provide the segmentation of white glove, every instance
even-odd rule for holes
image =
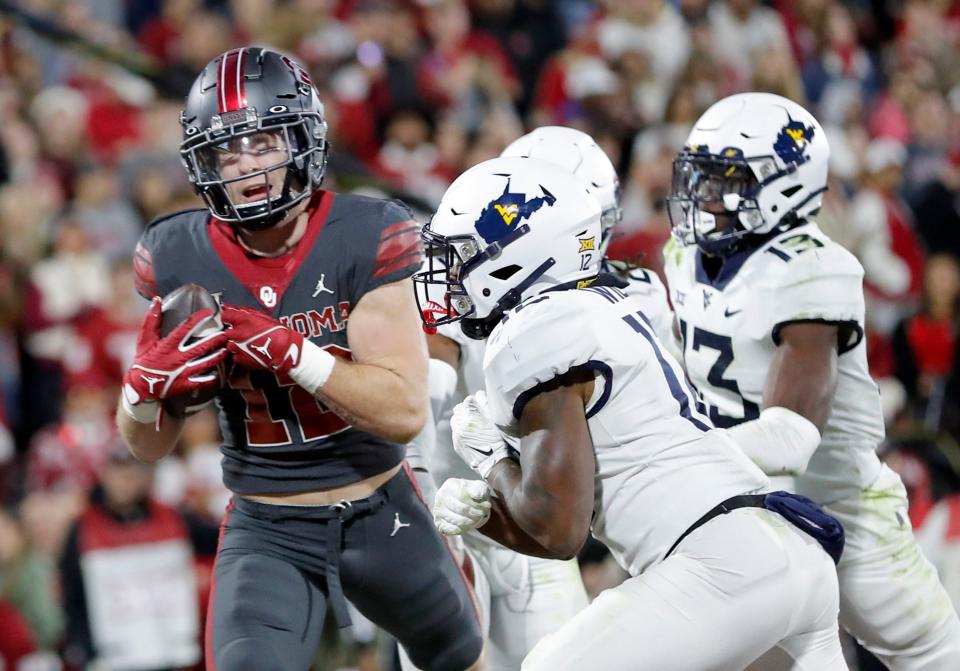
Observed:
[[[442,534],[449,536],[460,535],[485,524],[490,516],[491,503],[489,499],[491,491],[485,481],[451,478],[441,485],[436,494],[433,511],[435,525]]]
[[[450,422],[451,426],[453,447],[458,456],[485,480],[495,464],[501,460],[510,457],[511,451],[496,426],[486,413],[486,399],[483,390],[467,397],[455,407]]]

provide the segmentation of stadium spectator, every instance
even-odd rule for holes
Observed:
[[[919,198],[914,207],[916,215],[917,229],[929,253],[946,253],[960,256],[960,145],[956,145],[951,151],[942,165],[940,173]]]
[[[958,378],[957,327],[960,322],[960,266],[953,256],[942,254],[929,258],[925,267],[922,306],[917,313],[903,320],[897,325],[892,338],[897,377],[907,391],[913,412],[922,419],[929,430],[936,431],[942,426],[955,431],[960,428],[957,417],[960,412],[960,382]]]
[[[903,315],[913,307],[913,302],[918,298],[922,279],[923,253],[913,225],[912,215],[898,192],[902,178],[902,170],[906,155],[905,148],[893,139],[877,139],[870,143],[865,153],[861,187],[852,205],[852,222],[856,229],[860,244],[854,251],[864,266],[866,293],[871,312],[870,319],[873,327],[881,334],[888,334]]]
[[[64,615],[61,609],[57,593],[58,577],[53,559],[31,547],[25,531],[13,510],[0,508],[0,602],[12,607],[22,618],[36,649],[49,651],[56,650],[64,630]],[[0,631],[7,631],[0,624]]]
[[[66,660],[78,668],[93,663],[115,668],[146,671],[190,666],[200,660],[200,627],[189,530],[181,515],[149,498],[153,474],[152,466],[139,463],[119,440],[115,444],[90,496],[90,505],[72,526],[60,560],[64,605],[67,616]]]
[[[755,68],[761,61],[760,53],[772,48],[785,48],[789,44],[782,18],[776,11],[754,0],[717,0],[711,4],[708,13],[714,39],[716,52],[723,64],[729,66],[736,72],[739,90],[746,90],[753,76]]]

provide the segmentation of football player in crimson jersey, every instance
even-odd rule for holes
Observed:
[[[133,453],[152,462],[171,452],[183,422],[158,412],[165,398],[222,383],[218,396],[225,484],[235,493],[226,515],[216,563],[206,641],[207,667],[219,669],[307,669],[315,658],[328,602],[341,626],[349,623],[344,598],[401,642],[413,663],[421,669],[466,669],[479,662],[482,640],[470,587],[434,526],[403,462],[403,444],[420,430],[425,416],[427,357],[409,277],[422,265],[417,226],[400,203],[320,190],[328,149],[323,107],[307,73],[288,57],[264,48],[241,48],[216,57],[196,79],[182,114],[182,157],[192,184],[208,208],[170,215],[149,225],[135,252],[138,289],[154,302],[142,326],[135,359],[125,376],[117,422]],[[224,331],[187,341],[212,315],[198,311],[167,337],[159,337],[160,297],[190,281],[204,287],[221,300]]]

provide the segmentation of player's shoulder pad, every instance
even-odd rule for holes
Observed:
[[[169,226],[186,223],[193,223],[198,221],[205,224],[209,216],[209,211],[205,208],[190,208],[159,216],[155,218],[147,224],[145,231],[161,231]]]
[[[350,215],[347,219],[347,224],[354,228],[359,227],[372,229],[378,232],[383,229],[399,222],[414,220],[414,216],[409,207],[400,200],[348,193],[337,193],[335,202],[338,207],[348,211]]]
[[[864,316],[863,268],[854,255],[822,233],[816,225],[808,224],[779,234],[760,250],[762,261],[761,271],[751,278],[751,283],[764,291],[766,305],[773,306],[767,315],[772,322],[772,337],[775,343],[779,342],[779,330],[786,324],[798,322],[820,322],[842,326],[844,333],[840,352],[849,351],[862,340]]]
[[[771,239],[756,252],[761,260],[762,271],[756,279],[759,284],[776,289],[787,289],[812,283],[835,282],[844,289],[854,285],[859,292],[864,272],[861,264],[853,254],[822,232],[816,225],[812,223],[783,232]]]
[[[133,254],[133,265],[137,291],[144,297],[148,299],[161,294],[165,288],[163,273],[158,273],[155,264],[155,258],[178,258],[182,251],[177,245],[184,237],[195,236],[205,227],[209,217],[209,211],[203,208],[179,211],[159,217],[150,222],[141,235]]]
[[[156,218],[149,223],[141,235],[140,246],[145,247],[155,253],[159,248],[169,244],[173,244],[175,239],[181,235],[187,235],[197,232],[193,229],[201,229],[206,226],[210,216],[209,211],[205,208],[198,208],[184,210],[161,216]]]
[[[528,299],[509,312],[488,339],[484,359],[484,374],[495,422],[502,426],[508,426],[517,420],[522,407],[517,405],[523,394],[577,367],[586,365],[595,358],[598,340],[593,335],[592,321],[587,314],[590,298],[577,289],[544,293]]]
[[[372,266],[371,275],[375,285],[408,276],[423,265],[423,259],[420,235],[420,225],[416,222],[410,209],[400,201],[350,194],[337,194],[338,204],[351,214],[346,219],[351,227],[356,227],[350,235],[368,241],[359,245],[360,252]]]
[[[666,288],[658,274],[654,271],[648,268],[636,267],[629,270],[626,277],[628,284],[625,290],[628,295],[635,296],[662,296],[666,301]]]
[[[610,272],[616,277],[629,285],[637,285],[641,291],[648,287],[663,286],[655,271],[638,265],[634,265],[620,260],[608,259],[604,259],[603,263],[606,270]]]

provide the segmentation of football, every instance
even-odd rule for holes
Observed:
[[[161,300],[161,336],[166,336],[196,312],[205,309],[213,309],[214,315],[204,322],[199,330],[188,339],[187,344],[224,328],[220,316],[220,307],[213,295],[201,286],[192,283],[181,286],[168,294]],[[206,389],[166,398],[164,402],[164,411],[173,417],[182,418],[198,411],[212,402],[219,388],[219,384]],[[221,370],[218,374],[220,385],[223,380],[223,374]]]

